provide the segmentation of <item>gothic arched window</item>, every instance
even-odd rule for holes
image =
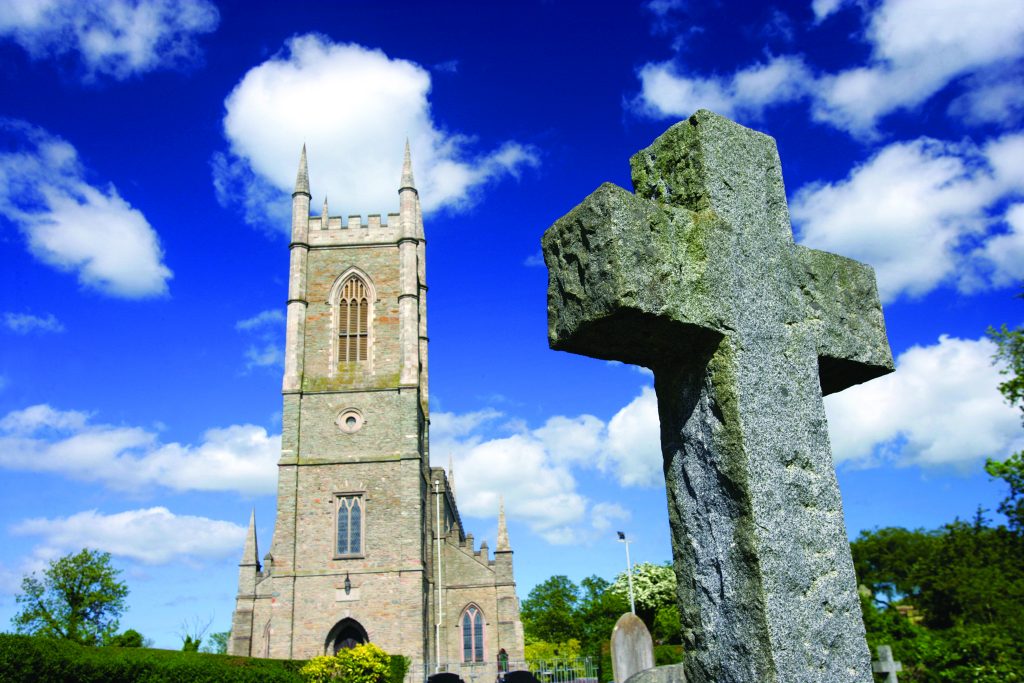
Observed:
[[[336,556],[358,556],[362,554],[363,518],[363,497],[359,495],[338,495],[336,498],[337,512],[336,537]]]
[[[366,361],[368,357],[370,292],[365,281],[356,274],[351,274],[342,284],[338,298],[338,363],[349,363]]]
[[[484,620],[481,612],[476,605],[469,605],[463,612],[461,623],[463,646],[463,662],[484,662]]]

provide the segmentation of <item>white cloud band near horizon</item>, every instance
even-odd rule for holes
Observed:
[[[280,435],[269,435],[264,428],[253,425],[238,425],[206,430],[200,444],[161,443],[156,433],[144,428],[93,423],[89,414],[79,411],[64,411],[41,404],[8,413],[0,421],[0,468],[56,474],[78,480],[96,482],[118,491],[144,492],[165,489],[176,491],[233,491],[246,495],[273,494],[276,490],[278,461],[280,454]]]
[[[213,156],[214,184],[221,203],[242,206],[248,222],[276,234],[290,230],[290,194],[294,188],[300,148],[306,144],[314,212],[328,196],[331,214],[395,213],[404,141],[410,139],[416,184],[423,198],[423,211],[458,210],[471,206],[486,184],[505,177],[515,177],[522,169],[540,163],[535,149],[509,140],[486,152],[474,152],[474,137],[449,131],[434,116],[429,97],[432,86],[430,72],[420,65],[353,43],[336,43],[319,34],[291,37],[280,53],[249,70],[225,99],[224,134],[229,151]]]
[[[10,533],[17,536],[42,537],[33,554],[37,559],[47,560],[88,548],[151,565],[235,558],[241,552],[246,531],[245,526],[199,516],[176,515],[164,506],[105,514],[92,509],[64,517],[27,519],[10,526]]]
[[[136,299],[166,295],[173,274],[165,264],[159,237],[142,213],[121,197],[113,184],[101,189],[85,181],[86,172],[73,145],[41,129],[21,121],[0,118],[0,135],[8,139],[7,151],[0,153],[0,213],[18,227],[26,238],[28,249],[38,260],[61,271],[75,272],[82,286],[118,298]]]

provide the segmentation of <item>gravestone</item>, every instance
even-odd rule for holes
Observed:
[[[441,672],[430,675],[427,678],[428,683],[464,683],[462,679],[457,674],[450,672]]]
[[[885,683],[898,683],[898,679],[897,672],[902,671],[902,663],[894,661],[892,653],[891,646],[885,645],[880,645],[876,650],[879,661],[872,662],[872,670],[876,673],[881,673],[886,675]]]
[[[504,683],[540,683],[536,676],[531,672],[527,670],[516,670],[505,673],[504,675]]]
[[[555,349],[646,366],[654,371],[685,656],[684,669],[689,682],[871,681],[871,665],[829,443],[822,397],[893,370],[873,269],[856,261],[794,244],[775,140],[703,109],[670,129],[630,160],[635,194],[607,182],[547,230],[542,242],[548,273],[549,343]]]
[[[634,674],[654,667],[653,640],[644,622],[632,613],[625,613],[617,620],[611,636],[611,654],[614,683],[623,683]]]

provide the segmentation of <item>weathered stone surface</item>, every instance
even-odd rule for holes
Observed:
[[[685,670],[690,683],[733,681],[871,681],[871,671],[821,397],[894,369],[872,269],[860,263],[794,245],[775,140],[704,110],[672,127],[631,161],[635,194],[607,183],[546,231],[542,243],[549,272],[549,340],[552,348],[644,365],[654,370],[686,657]]]
[[[618,619],[612,633],[611,640],[611,655],[614,679],[615,683],[623,683],[635,674],[654,667],[653,639],[642,620],[632,613],[625,613]]]

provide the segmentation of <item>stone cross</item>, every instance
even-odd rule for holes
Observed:
[[[549,274],[548,301],[549,343],[555,349],[646,366],[654,371],[688,681],[693,682],[855,681],[870,683],[872,673],[840,498],[831,456],[822,397],[893,370],[873,269],[858,262],[794,244],[775,140],[704,110],[672,127],[630,160],[635,194],[607,182],[547,230],[542,241]]]
[[[613,673],[615,683],[623,683],[637,672],[643,671],[654,667],[653,640],[644,622],[632,613],[625,613],[617,621],[611,636],[611,654]]]
[[[898,679],[897,672],[902,671],[902,663],[894,661],[892,653],[891,647],[887,645],[881,645],[876,648],[879,661],[872,662],[872,670],[876,673],[881,673],[886,675],[886,683],[898,683]]]

